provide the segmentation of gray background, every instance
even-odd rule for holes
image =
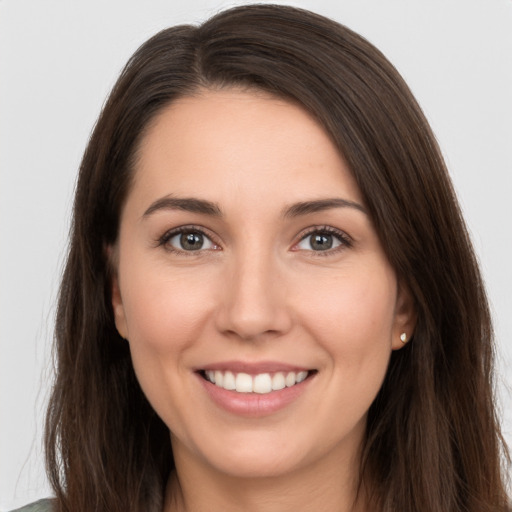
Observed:
[[[224,7],[245,3],[208,0],[83,0],[0,0],[0,510],[8,510],[50,493],[44,476],[41,446],[43,412],[48,393],[50,349],[56,292],[66,247],[69,214],[77,168],[91,130],[103,102],[125,61],[143,41],[160,29],[174,24],[199,22]],[[507,439],[512,442],[512,400],[504,385],[512,383],[512,139],[512,1],[508,0],[299,0],[285,3],[308,8],[338,20],[365,36],[386,54],[408,81],[436,132],[456,186],[481,263],[495,315],[500,375],[499,391],[504,415],[504,428]]]

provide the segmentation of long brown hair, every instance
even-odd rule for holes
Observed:
[[[437,512],[502,512],[508,509],[503,466],[506,453],[495,412],[493,390],[493,335],[486,295],[471,244],[440,151],[424,115],[397,71],[376,48],[346,27],[307,11],[276,5],[253,5],[226,10],[199,26],[180,26],[164,30],[145,43],[128,62],[102,111],[82,161],[77,186],[68,259],[62,281],[56,327],[56,380],[48,411],[46,427],[47,466],[60,511],[161,511],[164,487],[174,464],[168,430],[147,402],[135,378],[128,347],[115,330],[110,298],[110,270],[106,248],[116,241],[121,209],[130,187],[137,147],[149,122],[171,101],[204,88],[240,87],[263,90],[301,105],[318,119],[344,156],[359,186],[389,260],[414,297],[418,323],[411,343],[392,355],[385,382],[370,409],[361,464],[361,482],[376,511]]]

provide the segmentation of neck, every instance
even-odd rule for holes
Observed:
[[[340,453],[336,450],[322,459],[321,463],[314,463],[284,475],[243,478],[219,472],[210,466],[199,463],[192,457],[179,457],[179,451],[175,454],[176,470],[170,477],[167,488],[164,512],[208,512],[212,510],[258,512],[315,512],[319,510],[326,512],[363,512],[367,509],[361,499],[357,499],[359,467],[359,451],[340,458]]]

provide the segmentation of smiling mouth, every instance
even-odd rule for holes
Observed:
[[[308,371],[304,370],[296,372],[291,371],[285,372],[265,373],[261,373],[254,375],[242,372],[237,373],[229,371],[211,370],[204,370],[199,372],[203,378],[216,386],[229,391],[233,391],[239,393],[251,393],[266,394],[295,386],[313,375],[317,371],[313,370]]]

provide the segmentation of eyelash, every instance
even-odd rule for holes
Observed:
[[[172,229],[164,233],[157,241],[157,245],[162,247],[169,252],[181,255],[190,256],[196,256],[206,250],[204,249],[200,249],[193,251],[182,250],[174,247],[168,243],[175,236],[183,234],[199,234],[209,241],[217,248],[219,245],[215,240],[213,236],[202,227],[193,225],[187,225]]]
[[[299,241],[292,246],[295,247],[312,235],[327,235],[332,236],[337,239],[340,244],[335,248],[319,251],[310,250],[311,255],[315,257],[325,257],[330,256],[353,246],[353,240],[344,232],[331,226],[326,225],[322,226],[316,226],[309,228],[302,233],[301,233]],[[299,249],[294,249],[298,251]]]
[[[322,226],[314,226],[301,233],[299,240],[293,245],[292,250],[299,251],[302,249],[294,249],[302,242],[312,235],[327,235],[335,237],[339,243],[338,247],[321,251],[307,250],[316,257],[323,257],[335,254],[347,248],[352,247],[353,241],[347,234],[340,230],[327,225]],[[175,236],[187,233],[193,234],[194,233],[199,234],[206,238],[214,245],[216,250],[220,245],[210,233],[202,227],[193,225],[187,225],[172,229],[164,233],[157,241],[157,246],[164,247],[167,251],[181,255],[192,256],[196,255],[210,249],[199,249],[195,251],[190,251],[178,249],[167,243]]]

